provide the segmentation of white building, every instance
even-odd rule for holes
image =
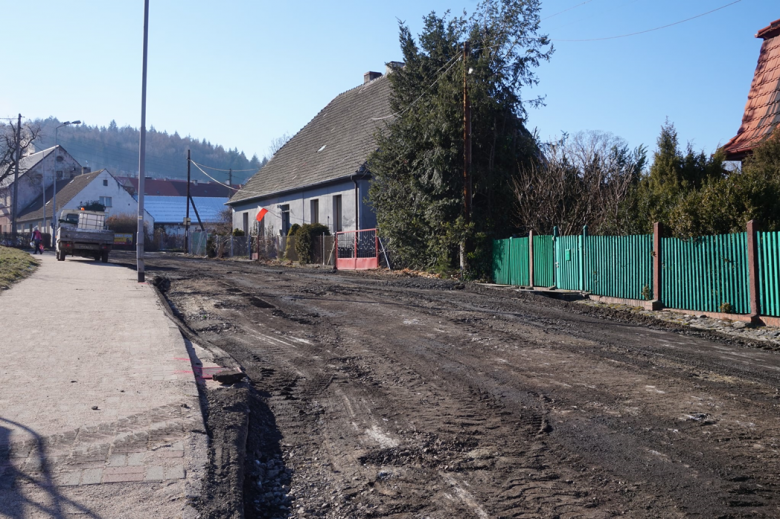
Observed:
[[[227,203],[233,210],[233,227],[252,234],[273,235],[285,235],[292,224],[320,223],[328,226],[332,232],[376,228],[376,216],[367,201],[370,176],[366,162],[369,156],[376,148],[374,134],[391,116],[390,102],[391,86],[386,76],[376,72],[367,72],[363,84],[336,97],[299,132],[286,143],[260,171],[256,174]],[[261,226],[256,226],[255,220],[260,207],[268,210]]]
[[[77,175],[65,185],[58,185],[57,200],[57,214],[67,209],[75,210],[91,202],[98,202],[104,205],[107,216],[128,215],[135,219],[137,214],[138,203],[129,193],[107,170],[103,170]],[[17,219],[17,231],[25,231],[37,226],[44,232],[51,232],[50,228],[43,229],[42,197],[38,197],[21,211]],[[50,224],[53,207],[51,193],[48,193],[46,207],[45,205],[47,226]],[[148,231],[154,227],[154,218],[145,210],[145,224]]]

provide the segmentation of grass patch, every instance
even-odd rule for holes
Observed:
[[[17,249],[0,246],[0,291],[10,288],[11,284],[24,278],[33,273],[39,264],[29,253]]]

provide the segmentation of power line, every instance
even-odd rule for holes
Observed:
[[[583,2],[582,2],[571,7],[563,10],[551,15],[541,19],[540,21],[548,20],[549,19],[569,11],[586,4],[591,2],[594,0],[587,0]]]
[[[408,111],[437,84],[440,79],[463,57],[459,55],[457,55],[452,58],[444,65],[438,69],[437,73],[445,67],[451,62],[453,62],[445,71],[441,73],[433,83],[416,99],[405,109],[400,114],[391,114],[387,116],[375,118],[371,118],[370,120],[375,121],[383,120],[395,117],[400,117]]]
[[[258,168],[244,169],[221,169],[200,164],[199,164],[201,167],[206,168],[212,170],[223,172],[230,172],[228,171],[237,172],[258,171]],[[193,160],[192,163],[196,163]]]
[[[585,39],[551,39],[551,41],[574,42],[584,42],[608,40],[622,38],[648,33],[684,23],[707,15],[723,9],[742,1],[743,0],[736,0],[717,8],[697,15],[689,18],[665,25],[646,30],[620,35],[608,37]]]

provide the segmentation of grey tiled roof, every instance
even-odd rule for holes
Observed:
[[[55,146],[24,157],[19,160],[19,176],[21,176],[36,165],[51,153],[55,151],[56,147]],[[13,183],[13,175],[8,175],[3,181],[0,187],[4,187]],[[10,164],[3,172],[12,167]]]
[[[318,184],[354,174],[364,165],[368,156],[375,148],[374,133],[381,126],[389,122],[391,85],[387,78],[384,76],[343,93],[336,97],[301,130],[283,146],[265,166],[248,181],[246,185],[231,198],[230,204]]]
[[[58,181],[57,202],[58,210],[60,210],[75,197],[93,180],[104,170],[97,171],[76,176],[63,187],[62,180]],[[43,216],[41,208],[42,206],[42,201],[41,197],[37,197],[34,201],[21,211],[16,221],[22,223],[28,221],[34,221],[41,220]],[[51,187],[47,191],[47,218],[51,217],[52,204],[51,195]]]

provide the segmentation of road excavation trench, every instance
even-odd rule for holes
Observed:
[[[272,268],[249,263],[156,258],[147,261],[151,272],[171,280],[165,294],[178,316],[201,337],[230,353],[247,370],[253,389],[245,480],[246,517],[550,518],[659,517],[779,517],[780,511],[778,480],[780,355],[729,339],[674,329],[655,321],[638,322],[624,313],[606,316],[589,307],[519,293],[447,281],[306,269]]]

